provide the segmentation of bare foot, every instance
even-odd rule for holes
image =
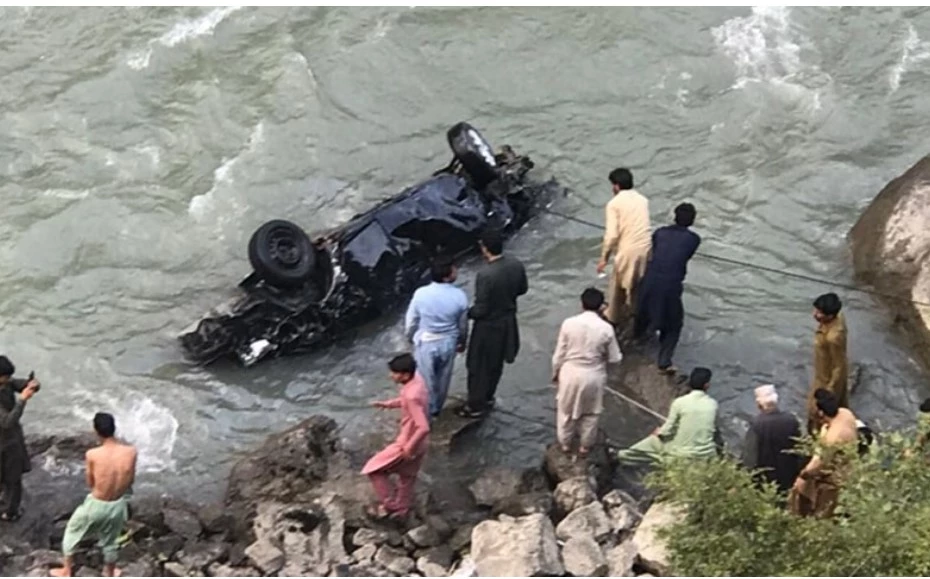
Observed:
[[[70,570],[66,568],[62,567],[60,568],[55,568],[50,570],[49,575],[53,577],[70,577],[71,575]]]
[[[121,577],[122,575],[121,570],[115,566],[108,572],[108,568],[104,567],[103,575],[109,577]]]

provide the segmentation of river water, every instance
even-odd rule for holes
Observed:
[[[231,8],[0,9],[0,197],[5,205],[0,226],[0,345],[24,374],[34,367],[44,386],[25,417],[27,431],[62,432],[85,429],[97,409],[115,412],[122,433],[141,447],[142,482],[209,495],[221,490],[230,462],[268,434],[317,411],[349,421],[347,435],[392,429],[392,417],[367,409],[369,399],[389,394],[384,361],[403,346],[399,316],[388,317],[349,342],[315,355],[274,361],[248,370],[229,364],[200,369],[184,363],[173,335],[226,296],[249,269],[245,245],[254,229],[268,219],[287,216],[311,231],[337,224],[448,162],[444,130],[461,119],[474,123],[494,145],[510,144],[534,158],[540,178],[555,176],[573,192],[554,208],[596,222],[610,194],[605,175],[616,166],[629,165],[651,203],[654,223],[665,223],[677,202],[695,202],[703,251],[851,284],[846,233],[881,186],[928,152],[925,87],[930,79],[930,15],[923,9],[810,8],[696,9],[267,9]],[[811,300],[832,288],[697,258],[690,267],[685,303],[688,315],[677,361],[685,370],[698,363],[713,368],[729,440],[737,441],[753,411],[751,388],[763,380],[780,384],[787,408],[800,409],[811,367]],[[468,461],[528,461],[551,436],[552,406],[548,362],[560,321],[576,311],[579,292],[593,282],[600,231],[545,215],[532,223],[508,247],[527,263],[531,290],[520,302],[524,350],[502,379],[499,406],[531,420],[498,413],[488,420]],[[863,366],[863,380],[852,401],[859,414],[886,427],[907,424],[928,390],[925,378],[894,332],[888,311],[869,296],[840,291],[847,308],[850,358]],[[464,267],[461,281],[470,291],[475,263]],[[459,362],[453,389],[464,391],[463,362]],[[624,443],[644,434],[632,428]]]

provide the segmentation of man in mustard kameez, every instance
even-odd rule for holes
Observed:
[[[633,178],[629,169],[619,168],[611,172],[609,176],[614,196],[607,204],[605,208],[606,223],[600,258],[596,268],[599,274],[603,273],[612,254],[614,255],[614,265],[608,292],[606,318],[616,326],[620,323],[624,310],[631,311],[636,286],[644,275],[652,245],[648,200],[633,188]]]
[[[834,293],[820,295],[814,302],[814,310],[813,315],[818,324],[814,340],[814,374],[808,397],[808,430],[812,435],[820,429],[814,397],[814,392],[818,389],[824,389],[834,394],[840,407],[849,407],[848,394],[847,332],[844,316],[841,312],[842,305],[838,296]]]

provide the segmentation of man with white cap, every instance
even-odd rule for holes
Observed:
[[[742,455],[742,462],[745,467],[758,471],[756,477],[757,482],[769,481],[776,484],[780,492],[787,493],[791,488],[804,462],[804,457],[791,453],[797,439],[801,436],[800,426],[796,416],[778,409],[778,394],[774,385],[768,384],[754,388],[755,400],[760,412],[753,420],[747,433]]]

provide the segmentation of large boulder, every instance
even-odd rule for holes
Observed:
[[[930,366],[930,307],[920,307],[906,300],[930,303],[930,196],[930,155],[923,158],[902,175],[888,183],[867,208],[849,233],[855,272],[858,278],[887,296],[899,296],[904,299],[884,298],[914,345],[914,350],[925,365]]]
[[[597,542],[591,536],[581,536],[568,539],[561,550],[565,568],[568,573],[576,577],[607,576],[609,568],[607,560]]]
[[[472,534],[471,556],[476,566],[479,576],[516,577],[543,576],[560,576],[565,573],[551,521],[545,515],[535,514],[515,519],[504,515],[498,520],[484,521],[475,527]]]
[[[586,476],[569,478],[559,483],[554,492],[553,496],[557,514],[559,518],[563,517],[576,509],[589,504],[597,500],[597,496],[593,487],[593,482]]]
[[[310,503],[289,503],[265,502],[259,504],[254,522],[255,542],[248,548],[247,553],[253,565],[267,574],[275,572],[288,576],[326,576],[335,565],[348,562],[348,558],[343,541],[345,530],[343,509],[339,499],[331,495]]]
[[[659,530],[670,526],[680,520],[684,514],[681,508],[667,502],[659,502],[653,504],[645,514],[632,539],[638,554],[639,560],[642,566],[649,571],[660,576],[667,575],[669,568],[669,555],[665,540],[658,536]]]
[[[563,541],[578,537],[589,537],[598,542],[604,542],[612,536],[613,527],[601,503],[594,502],[573,511],[560,522],[556,529],[556,536]]]

